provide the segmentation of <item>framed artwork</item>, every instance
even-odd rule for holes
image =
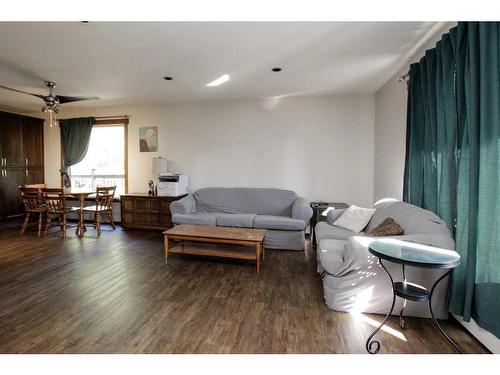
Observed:
[[[157,127],[139,127],[139,139],[140,145],[139,143],[140,152],[158,152],[158,131]]]

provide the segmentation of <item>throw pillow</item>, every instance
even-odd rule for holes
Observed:
[[[337,220],[333,222],[333,225],[352,231],[357,233],[363,230],[366,226],[375,212],[375,209],[363,208],[352,205],[348,208],[347,208]]]
[[[377,237],[388,236],[400,235],[404,234],[404,229],[390,217],[388,217],[381,223],[376,227],[366,234],[369,236]]]
[[[332,209],[334,210],[330,210],[327,214],[327,220],[328,224],[332,225],[343,213],[346,210],[344,209]]]

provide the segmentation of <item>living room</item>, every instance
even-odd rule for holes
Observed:
[[[17,12],[0,21],[0,144],[2,179],[0,186],[0,354],[164,354],[166,362],[179,360],[167,354],[254,354],[313,354],[366,354],[367,369],[372,358],[389,354],[452,354],[439,365],[447,367],[454,358],[469,358],[472,367],[477,357],[457,354],[500,354],[497,295],[500,272],[498,249],[498,159],[499,115],[498,110],[500,22],[471,21],[408,20],[395,12],[394,19],[366,17],[338,19],[292,14],[286,18],[228,15],[159,19],[146,13],[121,19],[111,17],[105,6],[101,13],[64,13],[53,23],[50,16],[27,17]]]

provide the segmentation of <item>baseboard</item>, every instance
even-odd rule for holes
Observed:
[[[495,354],[500,354],[500,341],[497,337],[486,330],[482,328],[471,318],[470,322],[463,321],[463,317],[453,314],[453,317],[478,340],[482,344],[490,351]]]

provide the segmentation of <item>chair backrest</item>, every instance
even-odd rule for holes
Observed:
[[[36,188],[26,187],[20,187],[22,201],[25,209],[27,211],[38,209],[42,206],[43,202],[41,195],[40,189]]]
[[[37,184],[26,184],[25,183],[24,188],[32,188],[41,189],[46,188],[46,184],[44,183],[39,183]]]
[[[116,190],[116,186],[112,186],[108,187],[97,187],[96,190],[96,206],[100,209],[112,209],[112,205],[114,196]]]
[[[64,212],[65,206],[65,194],[63,188],[44,188],[40,191],[42,192],[42,197],[44,204],[46,204],[49,212],[56,213],[60,213]]]

